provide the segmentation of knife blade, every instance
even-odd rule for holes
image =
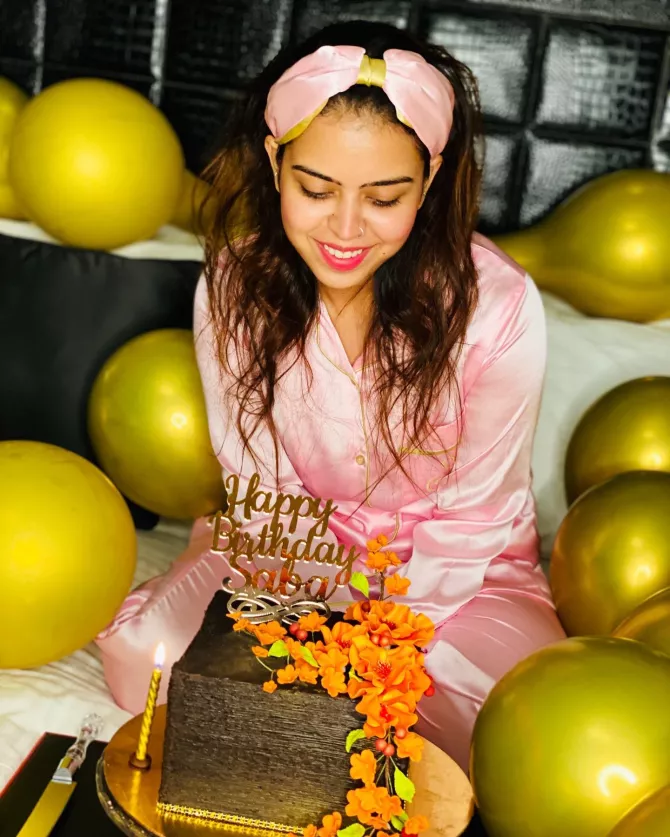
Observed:
[[[103,726],[102,719],[98,715],[88,715],[83,721],[76,741],[65,753],[45,790],[16,837],[48,837],[66,806],[76,786],[74,778],[76,772],[84,761],[88,745],[101,733]]]

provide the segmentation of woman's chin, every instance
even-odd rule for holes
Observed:
[[[320,275],[316,274],[317,283],[322,290],[334,292],[355,291],[366,284],[368,277],[364,275],[342,277],[338,276],[334,277],[326,275]]]
[[[352,270],[344,271],[340,271],[333,269],[322,263],[316,263],[310,260],[307,264],[314,275],[318,284],[321,288],[339,292],[350,290],[353,291],[365,285],[372,275],[366,265],[362,265]]]

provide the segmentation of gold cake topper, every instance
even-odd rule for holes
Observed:
[[[260,489],[261,476],[254,471],[244,496],[240,496],[240,478],[232,473],[225,481],[227,496],[227,512],[218,511],[214,517],[213,551],[225,553],[229,564],[245,579],[242,587],[233,587],[230,577],[223,579],[222,588],[231,595],[228,605],[229,612],[242,614],[248,619],[257,623],[279,619],[290,623],[315,610],[327,616],[331,612],[327,602],[338,588],[348,585],[353,572],[353,565],[360,555],[356,548],[324,540],[330,518],[336,508],[331,499],[322,504],[322,499]],[[254,512],[272,515],[255,536],[243,528],[244,524],[240,519],[252,521]],[[281,566],[271,569],[264,568],[251,571],[240,562],[252,563],[257,556],[277,559]],[[315,521],[304,537],[294,538],[300,519]],[[318,564],[340,568],[335,577],[318,573]],[[312,575],[301,574],[296,566],[298,562],[317,565]]]

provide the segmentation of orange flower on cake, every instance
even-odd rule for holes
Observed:
[[[419,648],[425,648],[434,637],[434,625],[428,617],[421,613],[414,614],[408,606],[388,601],[374,600],[370,602],[358,602],[349,607],[345,615],[345,619],[352,619],[365,625],[371,636],[379,636],[379,645],[413,645]]]
[[[386,788],[382,786],[360,788],[349,791],[347,795],[348,803],[344,812],[349,816],[357,818],[360,823],[379,829],[385,828],[393,817],[399,817],[403,812],[402,802],[398,796],[390,796]]]
[[[276,621],[251,626],[251,630],[261,645],[271,645],[276,641],[282,639],[287,635],[287,631]]]
[[[287,637],[284,642],[288,650],[289,655],[297,662],[307,660],[306,654],[312,658],[318,646],[322,646],[322,643],[316,643],[309,641],[304,643],[294,639]]]
[[[317,837],[335,837],[342,824],[342,817],[340,812],[336,812],[324,816],[322,822],[322,827],[317,830]]]
[[[239,614],[231,614],[230,617],[234,620],[233,631],[238,632],[245,631],[252,632],[253,626],[249,620],[245,619]]]
[[[278,684],[283,685],[289,684],[295,682],[298,678],[298,670],[291,663],[285,667],[277,670],[276,675]]]
[[[409,588],[410,584],[409,580],[394,573],[385,580],[385,592],[390,596],[398,595],[401,596],[406,594]]]
[[[371,738],[384,738],[391,727],[406,729],[417,723],[418,717],[415,712],[416,703],[412,693],[403,693],[395,690],[378,695],[371,692],[363,696],[356,706],[356,711],[366,716],[366,720],[363,727],[366,737]]]
[[[302,649],[308,645],[304,644],[288,636],[284,641],[290,655],[293,660],[297,662],[304,659],[304,657]],[[310,644],[314,647],[314,643]]]
[[[416,733],[412,732],[408,732],[400,737],[399,733],[402,729],[403,734],[407,729],[401,727],[396,729],[394,738],[398,757],[402,759],[407,758],[413,761],[420,761],[422,757],[424,742],[423,738]]]
[[[377,767],[377,762],[371,750],[367,749],[358,754],[356,753],[352,754],[350,761],[351,764],[350,775],[352,779],[362,781],[365,787],[371,787],[375,786],[375,779]]]
[[[309,663],[304,654],[303,649],[306,648],[313,656],[314,650],[316,647],[315,643],[308,643],[304,644],[288,636],[284,641],[289,654],[292,659],[300,681],[312,685],[316,685],[318,680],[318,668]]]
[[[322,820],[322,826],[319,828],[312,824],[308,826],[303,830],[302,837],[336,837],[338,831],[341,827],[342,823],[342,816],[340,812],[335,812],[324,816]],[[286,837],[296,837],[298,836],[290,832]]]
[[[395,553],[391,552],[368,552],[368,557],[365,563],[368,568],[379,573],[383,572],[390,567],[395,567],[400,566],[401,562]]]
[[[318,670],[308,663],[304,659],[295,661],[295,666],[298,673],[298,678],[301,682],[312,685],[316,685],[318,680]]]
[[[417,835],[425,831],[429,828],[429,821],[424,815],[418,815],[417,816],[411,817],[405,822],[403,830],[406,835]]]
[[[335,643],[342,649],[346,651],[351,645],[354,638],[358,636],[367,636],[368,630],[366,626],[362,624],[353,624],[343,621],[335,623],[332,629],[326,626],[321,627],[321,631],[325,645],[328,647]]]
[[[323,676],[326,671],[330,669],[337,671],[343,672],[349,663],[349,657],[336,642],[325,645],[321,643],[317,643],[312,653],[319,667],[319,674]]]
[[[345,694],[347,691],[347,686],[345,682],[345,677],[343,671],[330,668],[326,670],[321,679],[321,684],[331,697],[336,697],[340,694]]]
[[[412,646],[400,646],[393,648],[381,648],[361,638],[355,638],[350,651],[350,661],[354,672],[361,680],[353,680],[350,695],[353,698],[362,692],[372,689],[378,694],[386,690],[394,689],[403,692],[411,692],[418,701],[432,682],[423,669],[423,656]]]
[[[305,630],[309,633],[320,631],[322,627],[327,621],[325,617],[321,615],[316,611],[312,611],[308,615],[300,617],[297,623],[299,629]]]

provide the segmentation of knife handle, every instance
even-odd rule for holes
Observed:
[[[83,763],[88,746],[102,731],[104,723],[100,716],[93,714],[85,717],[83,721],[76,741],[67,751],[54,774],[53,781],[71,785],[75,773]]]

